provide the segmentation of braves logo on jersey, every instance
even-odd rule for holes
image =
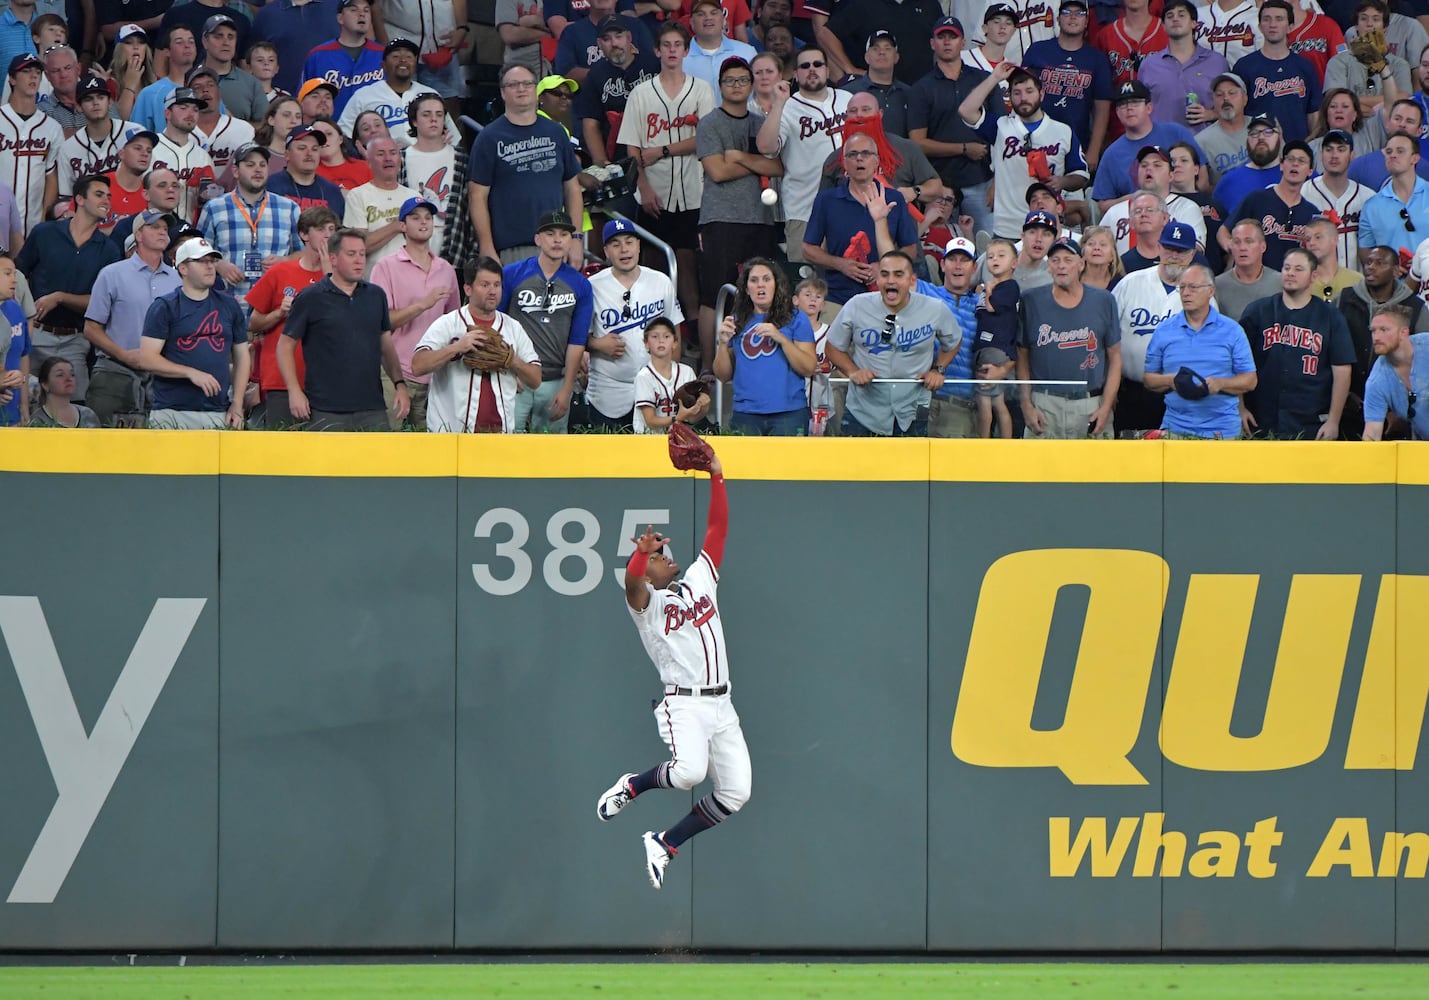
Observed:
[[[647,116],[647,127],[646,138],[652,140],[662,133],[670,133],[683,128],[694,128],[698,122],[698,117],[692,113],[678,118],[672,121],[666,119],[662,116],[652,113]]]
[[[832,139],[837,136],[841,135],[846,116],[845,112],[836,112],[831,116],[827,116],[817,119],[808,115],[799,116],[799,140],[808,139],[822,133],[827,135]]]
[[[674,603],[668,604],[665,609],[664,634],[668,635],[672,632],[677,631],[687,625],[693,625],[697,628],[708,623],[715,613],[715,605],[710,595],[701,595],[693,600],[690,607],[686,608]]]
[[[1253,83],[1251,98],[1256,99],[1269,96],[1275,98],[1296,97],[1303,98],[1307,97],[1307,83],[1301,76],[1295,76],[1273,81],[1264,77],[1257,77]]]
[[[449,168],[443,166],[436,171],[426,179],[419,182],[421,188],[428,194],[433,195],[438,205],[445,205],[450,193],[451,188],[448,176]]]
[[[1031,138],[1029,134],[1025,139],[1014,136],[1008,136],[1005,141],[1002,156],[1003,160],[1019,157],[1026,157],[1033,152],[1043,152],[1048,158],[1061,154],[1060,141],[1040,146],[1030,143]],[[1048,163],[1048,166],[1055,172],[1055,164]]]
[[[85,156],[69,156],[68,165],[73,176],[78,177],[85,174],[108,173],[116,170],[119,164],[119,149],[111,145],[107,151],[99,147],[92,146],[85,149]]]
[[[1090,327],[1084,327],[1065,330],[1054,330],[1049,323],[1038,326],[1036,346],[1041,347],[1052,346],[1059,350],[1085,350],[1086,357],[1079,366],[1084,369],[1092,369],[1101,364],[1097,355],[1098,342],[1095,330]]]
[[[193,333],[184,335],[176,339],[176,346],[182,351],[190,351],[196,348],[200,342],[207,342],[209,347],[217,353],[225,352],[227,339],[226,330],[217,310],[212,310],[201,320]]]
[[[756,329],[749,329],[740,339],[740,351],[748,359],[753,360],[762,356],[774,354],[778,350],[778,346],[774,338],[758,333]]]
[[[1248,49],[1255,48],[1255,34],[1250,24],[1246,22],[1232,23],[1208,26],[1198,22],[1195,27],[1196,40],[1199,45],[1214,49],[1218,47],[1223,50],[1231,45],[1241,45]]]
[[[1314,355],[1320,355],[1323,344],[1323,335],[1308,328],[1287,324],[1275,323],[1262,331],[1262,352],[1277,346],[1283,346],[1306,351]]]

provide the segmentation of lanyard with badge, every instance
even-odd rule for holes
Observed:
[[[258,245],[259,224],[266,208],[267,199],[266,195],[258,206],[256,216],[250,214],[241,196],[235,196],[234,200],[238,210],[252,231],[253,239],[251,248],[243,257],[243,270],[245,277],[251,281],[261,278],[263,257]]]

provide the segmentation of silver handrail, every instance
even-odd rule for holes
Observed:
[[[1084,380],[1033,380],[1004,379],[992,381],[977,379],[945,378],[942,384],[993,385],[1030,385],[1086,387],[1088,383]],[[869,382],[888,384],[922,384],[922,378],[895,378],[875,377]],[[851,379],[839,376],[829,378],[830,383],[850,383]]]
[[[726,314],[726,308],[731,297],[738,293],[737,287],[730,283],[726,283],[721,286],[716,297],[714,322],[716,332],[721,327]],[[724,384],[717,379],[714,386],[715,414],[716,424],[722,429],[724,428],[723,413],[723,392]]]
[[[628,223],[642,239],[658,247],[664,254],[667,261],[668,273],[674,293],[678,300],[678,276],[676,256],[674,249],[668,244],[640,225],[634,220],[613,209],[597,206],[597,210],[613,219],[617,219]]]

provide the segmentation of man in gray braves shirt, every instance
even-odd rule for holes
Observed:
[[[1086,386],[1020,386],[1026,438],[1064,439],[1111,438],[1113,409],[1121,377],[1120,326],[1116,302],[1110,292],[1082,284],[1085,263],[1078,243],[1066,237],[1055,242],[1048,255],[1052,284],[1024,292],[1021,302],[1021,325],[1016,371],[1018,380],[1084,381]]]
[[[897,249],[881,256],[879,263],[879,292],[860,293],[847,301],[827,333],[826,356],[850,382],[840,433],[845,436],[925,436],[927,419],[918,417],[918,405],[925,389],[935,391],[942,387],[945,368],[955,356],[963,334],[948,307],[936,298],[912,292],[917,282],[912,258]],[[905,383],[874,383],[873,379],[918,379],[921,385]]]

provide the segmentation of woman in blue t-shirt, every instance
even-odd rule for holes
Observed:
[[[808,423],[806,380],[816,369],[815,336],[807,317],[793,306],[788,280],[783,270],[766,258],[755,257],[746,262],[738,279],[734,310],[721,324],[712,370],[722,382],[733,378],[734,406],[729,425],[732,432],[766,436],[791,436],[805,433]]]

